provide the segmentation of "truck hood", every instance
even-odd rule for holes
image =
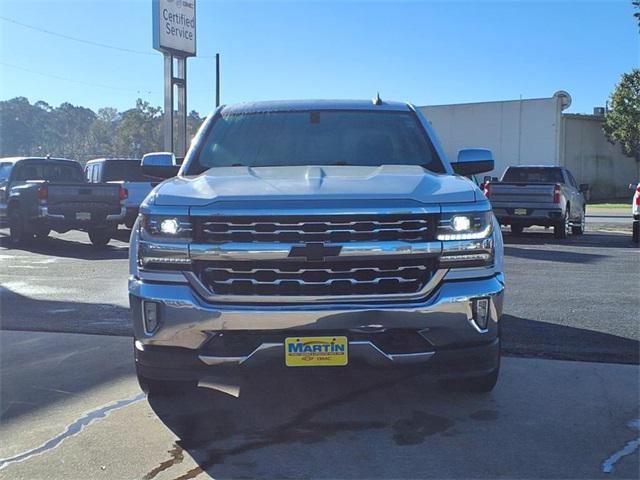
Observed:
[[[164,182],[156,188],[153,203],[160,206],[204,206],[220,201],[274,199],[301,200],[310,199],[411,199],[421,203],[432,204],[472,202],[476,200],[476,187],[472,182],[462,177],[432,173],[418,166],[406,166],[386,165],[377,167],[358,166],[262,167],[233,167],[213,168],[195,177],[177,177]]]

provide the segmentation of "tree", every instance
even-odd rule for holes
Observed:
[[[633,3],[632,4],[637,11],[633,14],[636,18],[637,19],[639,28],[640,28],[640,0],[635,0],[631,2]]]
[[[606,137],[610,143],[619,143],[624,154],[635,159],[640,173],[640,69],[633,69],[631,73],[623,74],[620,82],[616,87],[610,97],[610,103],[611,111],[606,114],[603,128]]]

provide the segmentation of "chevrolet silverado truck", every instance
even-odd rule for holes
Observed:
[[[457,162],[450,164],[424,115],[408,103],[345,101],[289,101],[249,103],[219,107],[203,124],[179,168],[172,153],[145,155],[142,168],[146,175],[167,178],[145,198],[131,236],[129,292],[133,319],[135,364],[141,389],[156,395],[206,384],[223,372],[272,368],[369,368],[397,366],[435,375],[444,386],[486,393],[497,383],[500,361],[500,323],[504,289],[502,236],[487,198],[467,176],[492,170],[494,163],[490,150],[461,149]]]
[[[65,159],[18,157],[0,159],[0,219],[9,224],[10,241],[16,245],[29,240],[46,238],[52,230],[62,233],[72,230],[87,230],[91,242],[97,246],[107,245],[125,214],[123,201],[126,197],[126,190],[116,184],[90,184],[85,181],[83,169],[77,161]]]
[[[570,234],[579,235],[585,232],[585,214],[586,204],[584,193],[588,191],[588,184],[577,184],[572,174],[566,168],[554,166],[513,166],[506,169],[500,181],[486,181],[484,185],[485,195],[490,199],[494,213],[501,225],[509,225],[513,233],[520,234],[524,228],[536,225],[554,228],[554,237],[561,239],[567,238]]]

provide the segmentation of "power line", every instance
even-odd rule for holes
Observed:
[[[123,52],[143,55],[156,56],[155,52],[137,50],[111,45],[71,36],[23,23],[8,17],[0,16],[0,20],[7,22],[29,29],[68,40],[77,42],[93,46],[110,49]],[[211,59],[215,56],[200,56],[195,58]]]
[[[7,17],[0,16],[0,20],[2,20],[19,26],[65,39],[94,46],[135,54],[146,55],[155,55],[155,53],[147,51],[142,51],[125,48],[101,43],[89,40],[79,38],[63,34],[23,23]]]
[[[89,82],[55,75],[43,72],[33,70],[22,67],[4,62],[0,62],[0,65],[23,71],[29,73],[51,78],[84,85],[86,86],[103,88],[122,91],[136,92],[139,94],[145,94],[159,93],[154,91],[150,91],[145,89],[136,89],[117,87],[111,85],[107,85]]]

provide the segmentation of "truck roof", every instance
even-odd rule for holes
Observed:
[[[67,162],[76,164],[80,163],[75,160],[62,158],[58,158],[36,157],[30,157],[12,157],[0,158],[0,162],[16,163],[20,161],[27,160],[55,161],[56,162]]]
[[[563,168],[563,167],[556,165],[514,165],[512,166],[507,167],[510,168],[554,168],[558,169],[559,168]]]
[[[107,161],[130,161],[141,162],[141,159],[135,158],[117,158],[105,157],[103,158],[97,158],[89,160],[86,164],[88,165],[89,164],[102,162]]]
[[[229,114],[255,113],[285,111],[328,110],[350,110],[373,111],[412,111],[409,103],[390,101],[383,101],[380,105],[375,105],[372,100],[281,100],[274,101],[246,102],[222,106],[222,113]]]

